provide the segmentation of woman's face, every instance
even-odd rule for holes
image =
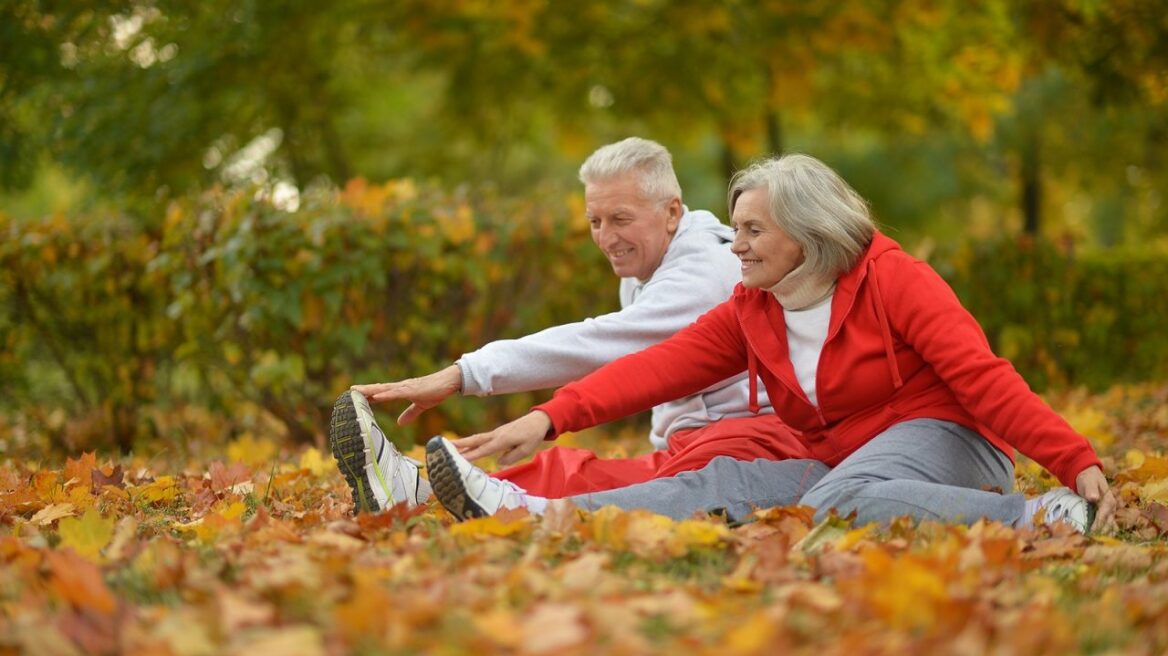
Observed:
[[[799,244],[780,228],[770,215],[768,192],[766,188],[756,188],[743,192],[737,199],[731,221],[735,236],[731,251],[740,258],[743,285],[748,288],[770,289],[804,261],[804,254]]]

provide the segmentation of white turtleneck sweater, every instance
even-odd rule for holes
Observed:
[[[831,315],[831,303],[835,287],[834,280],[825,282],[804,275],[797,269],[786,276],[771,290],[783,307],[787,336],[789,358],[792,364],[798,383],[810,402],[818,408],[816,377],[819,359],[825,343]]]

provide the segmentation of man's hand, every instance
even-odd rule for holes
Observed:
[[[407,400],[411,403],[401,414],[396,422],[400,425],[405,425],[413,421],[424,411],[438,405],[448,397],[460,391],[462,387],[461,371],[457,365],[452,365],[442,370],[422,377],[407,379],[399,382],[359,385],[355,385],[351,388],[361,393],[372,403],[382,403],[399,400]]]
[[[489,432],[477,434],[453,441],[463,457],[473,460],[501,452],[498,463],[503,466],[512,465],[533,453],[552,427],[550,417],[544,412],[537,410]]]
[[[1076,492],[1087,501],[1095,503],[1097,507],[1095,521],[1091,528],[1091,532],[1110,532],[1115,530],[1114,515],[1117,508],[1117,501],[1106,480],[1099,466],[1092,466],[1080,472],[1076,479]]]

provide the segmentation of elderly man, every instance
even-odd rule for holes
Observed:
[[[669,152],[662,145],[637,137],[598,148],[579,169],[592,237],[620,278],[620,311],[548,329],[518,339],[493,341],[438,372],[398,382],[354,386],[337,400],[330,429],[331,449],[353,492],[355,508],[377,510],[403,501],[413,506],[430,496],[430,485],[418,475],[418,465],[400,454],[377,426],[368,402],[410,401],[398,421],[402,426],[455,393],[483,396],[557,387],[582,377],[609,362],[666,339],[727,298],[740,278],[740,264],[729,249],[733,232],[708,212],[685,208]],[[718,455],[748,460],[805,457],[803,447],[773,415],[764,396],[760,407],[748,408],[748,380],[744,373],[693,395],[653,407],[651,441],[656,450],[637,458],[601,459],[587,450],[556,447],[541,452],[533,461],[493,474],[515,488],[551,498],[602,491],[701,468]],[[513,465],[531,452],[510,447],[488,433],[460,439],[458,448],[470,458],[501,451],[500,465]]]

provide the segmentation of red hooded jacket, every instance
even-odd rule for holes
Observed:
[[[816,387],[819,406],[812,405],[798,384],[789,356],[783,309],[771,292],[737,286],[731,298],[664,342],[619,359],[576,382],[561,388],[549,402],[536,407],[550,416],[554,434],[578,430],[639,412],[665,401],[690,394],[747,369],[762,379],[776,414],[799,434],[813,457],[833,467],[876,435],[897,423],[924,417],[949,421],[974,429],[1010,458],[1015,447],[1041,464],[1074,490],[1078,473],[1100,462],[1091,445],[1033,393],[1009,362],[994,355],[979,324],[962,306],[949,286],[925,263],[905,253],[896,242],[878,232],[857,264],[838,279],[833,298],[829,328],[817,368]]]

